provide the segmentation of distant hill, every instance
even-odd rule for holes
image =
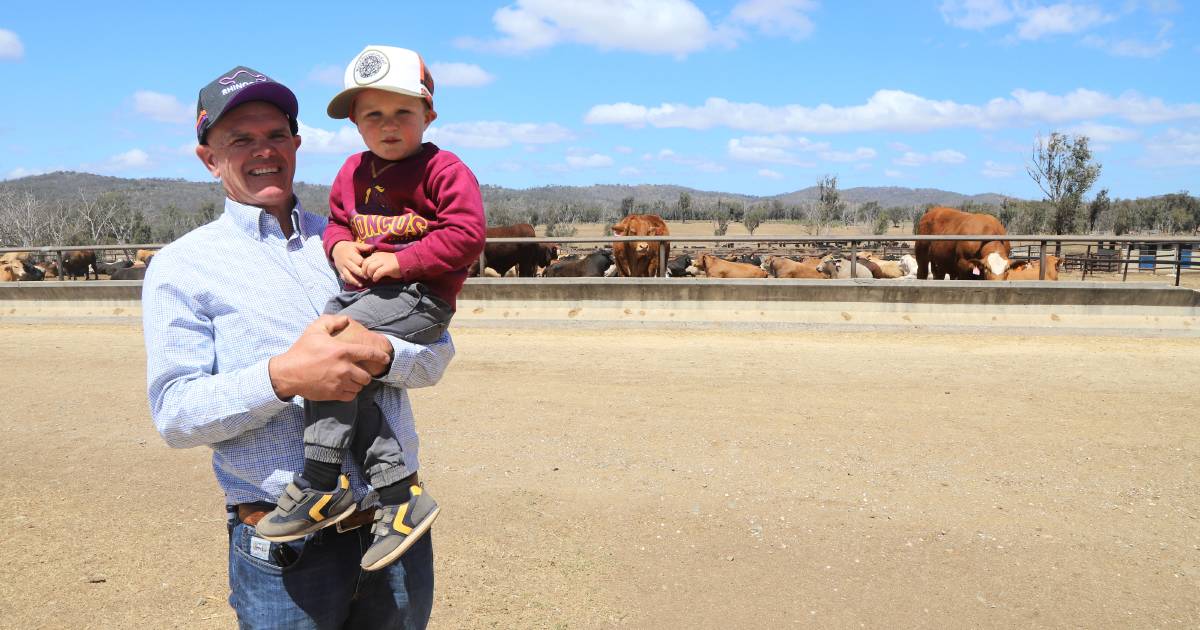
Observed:
[[[210,202],[221,206],[224,196],[219,183],[156,178],[130,179],[75,172],[56,172],[0,182],[0,187],[31,191],[41,200],[52,203],[73,201],[82,193],[90,197],[106,192],[122,192],[151,219],[172,205],[190,213]],[[688,193],[697,207],[713,205],[719,200],[750,204],[778,200],[786,206],[816,201],[816,186],[785,194],[763,197],[715,191],[705,191],[670,185],[621,185],[607,184],[587,186],[548,186],[525,189],[513,189],[488,185],[481,186],[485,205],[500,204],[509,207],[545,207],[571,203],[619,209],[623,199],[633,197],[637,203],[674,205],[682,193]],[[858,187],[840,191],[843,200],[852,205],[875,201],[885,208],[895,206],[919,207],[929,203],[957,206],[966,200],[998,206],[1005,197],[994,193],[970,195],[934,189],[914,189],[898,187]],[[306,209],[322,213],[326,211],[329,186],[300,183],[295,188]]]

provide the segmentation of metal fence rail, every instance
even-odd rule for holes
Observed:
[[[1082,267],[1084,278],[1090,269],[1095,274],[1096,268],[1090,263],[1117,264],[1122,266],[1122,280],[1127,279],[1129,263],[1142,263],[1139,245],[1154,245],[1156,253],[1152,269],[1167,265],[1175,271],[1175,286],[1179,285],[1183,267],[1200,267],[1200,258],[1190,258],[1200,240],[1200,236],[1143,235],[1139,236],[1012,234],[998,238],[994,235],[858,235],[845,236],[824,235],[691,236],[677,235],[655,236],[535,237],[489,238],[488,243],[606,244],[624,242],[709,243],[731,248],[738,244],[752,244],[763,249],[774,247],[799,247],[803,244],[816,245],[839,251],[844,243],[848,247],[851,266],[855,266],[858,251],[876,243],[885,248],[892,243],[914,243],[920,241],[953,241],[1002,240],[1018,243],[1037,243],[1043,279],[1046,267],[1046,249],[1049,244],[1089,244],[1088,251],[1083,260],[1075,259]],[[11,252],[30,252],[56,256],[61,270],[63,253],[82,250],[103,251],[131,251],[141,249],[158,249],[166,245],[160,243],[105,245],[56,245],[29,247],[1,247],[0,255]],[[1125,256],[1092,260],[1092,245],[1100,251],[1104,244],[1125,245]],[[665,248],[659,248],[659,274],[664,276],[667,262]],[[1164,260],[1156,255],[1161,250],[1174,250],[1175,256]],[[1139,258],[1133,258],[1133,249],[1139,249]],[[487,262],[481,255],[480,268]],[[59,279],[65,279],[60,272]]]

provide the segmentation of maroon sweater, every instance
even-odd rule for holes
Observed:
[[[474,175],[458,156],[425,142],[420,153],[399,161],[385,161],[368,151],[348,157],[333,183],[330,196],[331,218],[323,236],[324,249],[332,261],[332,248],[336,243],[349,240],[373,244],[378,251],[394,252],[403,276],[398,280],[390,278],[383,282],[421,282],[452,306],[467,276],[467,269],[479,256],[484,246],[486,224],[479,185]],[[347,286],[348,290],[360,290],[368,287]]]

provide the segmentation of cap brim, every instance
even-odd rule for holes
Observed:
[[[355,96],[364,90],[373,89],[426,99],[423,93],[410,91],[392,87],[371,85],[346,89],[339,93],[332,99],[327,107],[327,114],[334,119],[344,119],[349,118]],[[426,100],[432,110],[432,98]]]
[[[284,113],[293,119],[298,117],[298,102],[294,93],[284,85],[276,82],[266,82],[253,84],[243,88],[235,95],[230,100],[223,109],[222,113],[227,112],[239,105],[253,101],[264,101],[275,105]]]

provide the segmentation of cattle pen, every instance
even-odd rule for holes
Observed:
[[[592,326],[783,329],[812,327],[842,329],[1008,330],[1014,332],[1195,336],[1200,333],[1200,294],[1192,288],[1200,278],[1200,267],[1192,268],[1191,249],[1200,238],[1173,236],[1085,236],[1007,235],[1003,238],[1019,245],[1013,255],[1039,261],[1042,275],[1052,248],[1063,247],[1068,271],[1074,265],[1080,277],[1056,282],[885,279],[855,278],[846,280],[669,278],[471,278],[464,287],[455,321],[460,325],[503,326]],[[729,255],[847,253],[851,268],[858,264],[858,253],[869,251],[884,257],[896,257],[915,241],[959,241],[995,237],[895,235],[877,236],[764,236],[540,237],[492,239],[488,242],[552,243],[581,252],[589,245],[644,241],[673,243],[675,253],[713,251]],[[18,321],[48,317],[134,318],[140,315],[140,281],[0,282],[0,320]],[[97,246],[101,253],[157,248],[155,244]],[[54,247],[0,249],[50,255],[73,248]],[[660,274],[667,268],[665,248],[660,248]],[[1168,268],[1175,282],[1165,282],[1158,268]],[[1151,259],[1141,254],[1151,246],[1155,253]]]

